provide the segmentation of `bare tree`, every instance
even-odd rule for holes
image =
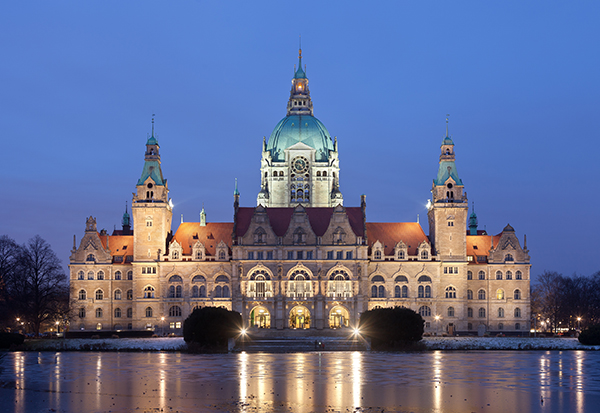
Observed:
[[[57,317],[63,306],[61,302],[65,298],[66,278],[59,260],[47,242],[38,235],[28,241],[19,251],[15,270],[7,282],[8,293],[14,301],[15,307],[23,319],[30,324],[34,334],[39,335],[41,324]]]
[[[2,235],[0,238],[0,324],[5,328],[12,325],[14,322],[14,316],[7,289],[7,281],[11,279],[16,267],[17,257],[19,254],[20,247],[15,241],[6,235]]]

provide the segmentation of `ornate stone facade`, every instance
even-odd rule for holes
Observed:
[[[123,228],[110,235],[97,231],[95,218],[88,217],[84,236],[78,246],[74,243],[70,263],[71,294],[74,305],[72,328],[87,330],[153,329],[159,333],[181,333],[182,321],[198,306],[221,306],[241,312],[248,327],[281,329],[353,327],[363,311],[376,307],[405,306],[419,312],[426,320],[426,331],[434,333],[520,333],[529,330],[529,306],[530,261],[526,244],[522,247],[510,225],[493,237],[477,229],[477,218],[473,212],[468,220],[467,194],[456,170],[454,144],[447,132],[442,144],[437,177],[433,180],[432,199],[428,207],[429,237],[417,222],[373,223],[366,221],[366,199],[363,195],[359,207],[344,207],[340,188],[337,144],[313,114],[306,74],[300,63],[293,80],[287,115],[263,144],[261,167],[261,187],[256,207],[241,207],[239,191],[234,192],[234,221],[230,223],[211,223],[202,210],[200,222],[181,223],[174,234],[171,229],[173,211],[166,180],[162,175],[158,143],[153,134],[147,141],[143,170],[132,199],[133,228],[127,210],[123,218]]]

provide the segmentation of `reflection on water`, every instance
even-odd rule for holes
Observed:
[[[370,408],[389,411],[437,412],[488,411],[532,412],[543,411],[596,411],[600,400],[600,354],[593,352],[438,352],[422,353],[389,353],[329,352],[325,353],[193,355],[174,353],[6,353],[0,368],[0,400],[10,404],[8,411],[27,412],[54,409],[58,411],[120,412],[136,410],[145,411],[171,411],[298,412],[340,411]]]

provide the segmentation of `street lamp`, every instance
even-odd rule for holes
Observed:
[[[436,326],[436,336],[439,330],[439,323],[438,323],[440,319],[440,316],[438,315],[435,316]]]
[[[59,332],[60,334],[59,327],[60,329],[60,325],[59,321],[55,321],[55,323],[57,331],[57,336],[58,334]]]
[[[165,318],[163,315],[161,318],[161,335],[164,336],[164,322]]]
[[[578,331],[582,331],[580,329],[580,323],[582,318],[581,317],[577,317],[578,325]]]

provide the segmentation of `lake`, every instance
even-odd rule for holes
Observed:
[[[4,352],[0,373],[0,411],[29,412],[47,411],[70,412],[197,412],[355,412],[360,411],[415,412],[597,412],[600,408],[600,353],[591,351],[435,351],[412,353],[342,352],[313,352],[284,354],[248,353],[204,355],[158,352]]]

